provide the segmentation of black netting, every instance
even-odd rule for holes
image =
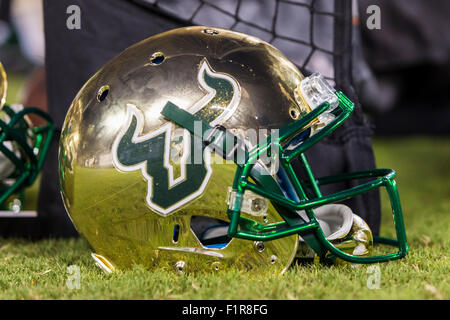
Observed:
[[[224,1],[205,0],[133,0],[160,14],[187,25],[206,25],[231,29],[256,36],[274,45],[298,65],[301,70],[307,74],[312,71],[321,73],[328,79],[346,82],[342,77],[342,70],[335,70],[336,58],[344,53],[350,57],[351,43],[350,37],[342,39],[346,26],[351,27],[351,1],[331,0],[231,0]],[[350,68],[344,72],[350,77]],[[340,78],[336,79],[337,72],[341,72]]]
[[[9,21],[10,4],[10,0],[0,0],[0,20],[7,21]]]

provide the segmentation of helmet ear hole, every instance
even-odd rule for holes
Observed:
[[[192,231],[203,246],[210,248],[215,248],[220,249],[226,247],[231,240],[228,236],[229,223],[223,220],[206,216],[191,216],[190,226]]]
[[[174,226],[173,236],[172,240],[174,244],[178,243],[180,230],[180,226],[178,224]]]

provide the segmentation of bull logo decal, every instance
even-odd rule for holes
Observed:
[[[198,143],[194,143],[194,136],[186,129],[175,129],[175,125],[169,122],[150,132],[143,134],[144,120],[145,115],[135,105],[127,104],[127,120],[113,143],[112,152],[114,166],[120,171],[127,172],[140,170],[148,185],[145,201],[150,208],[162,216],[166,216],[198,197],[203,193],[212,173],[210,162],[211,151]],[[206,95],[186,110],[196,115],[213,126],[223,123],[233,115],[241,99],[239,84],[230,75],[214,72],[205,58],[200,65],[197,79],[201,88],[205,91]],[[178,175],[175,179],[175,169],[172,163],[174,146],[180,156],[178,160],[179,168]],[[193,161],[195,155],[203,155],[203,161]]]

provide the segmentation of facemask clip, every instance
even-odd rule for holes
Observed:
[[[265,216],[268,209],[268,200],[248,190],[246,190],[243,196],[239,199],[237,199],[237,192],[230,187],[229,186],[228,191],[227,205],[229,209],[234,210],[237,206],[237,201],[242,201],[241,207],[240,211],[249,214],[253,216]]]
[[[331,112],[338,107],[339,103],[338,97],[335,93],[335,90],[319,73],[315,73],[301,81],[300,86],[300,91],[302,96],[311,109],[315,109],[324,102],[328,102],[330,106],[327,111],[326,111],[317,118],[323,125],[326,125],[332,121],[335,117]]]

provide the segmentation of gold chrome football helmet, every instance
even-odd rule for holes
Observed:
[[[316,179],[310,169],[304,152],[331,132],[351,114],[354,104],[342,93],[336,91],[317,73],[306,77],[279,51],[269,44],[249,35],[222,29],[205,27],[187,27],[156,35],[132,46],[108,63],[87,82],[76,96],[68,112],[62,131],[59,156],[60,184],[65,207],[77,228],[88,240],[96,252],[93,256],[99,266],[108,271],[140,264],[151,269],[157,267],[186,271],[226,269],[231,266],[243,268],[271,267],[282,272],[290,265],[295,257],[312,258],[322,261],[344,261],[366,263],[396,259],[405,256],[407,249],[402,214],[392,170],[378,169]],[[338,202],[382,186],[386,187],[391,199],[397,231],[398,241],[374,237],[366,223],[348,207]],[[320,185],[364,177],[373,179],[368,183],[330,195],[321,195]],[[400,251],[389,255],[372,256],[373,240],[398,246]],[[308,179],[302,181],[293,171],[291,163],[298,157],[308,173]]]
[[[23,207],[24,197],[23,190],[34,183],[43,165],[55,128],[51,119],[48,114],[36,108],[30,107],[25,108],[21,105],[6,105],[7,83],[6,74],[2,65],[0,62],[0,210],[10,211],[11,213],[2,214],[2,217],[9,217],[14,216],[21,211]],[[38,127],[33,126],[28,117],[31,113],[43,119],[45,125]]]

